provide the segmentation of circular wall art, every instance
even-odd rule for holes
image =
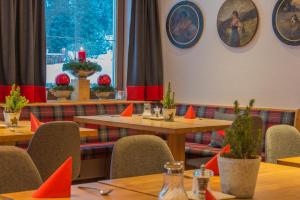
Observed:
[[[166,28],[169,39],[173,45],[179,48],[187,48],[191,47],[196,44],[202,35],[204,22],[202,13],[199,8],[195,3],[188,1],[181,1],[174,6],[169,13],[167,19]]]
[[[300,45],[300,0],[279,0],[276,4],[273,13],[273,28],[275,33],[280,40],[286,44],[295,46]]]
[[[244,46],[250,42],[256,34],[258,26],[259,20],[258,11],[254,3],[250,0],[226,0],[223,4],[219,11],[217,19],[217,27],[219,35],[222,41],[226,44],[231,47],[240,47]]]

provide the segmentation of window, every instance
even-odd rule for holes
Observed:
[[[55,77],[60,73],[62,73],[62,64],[73,58],[81,48],[84,48],[87,54],[87,60],[96,62],[102,66],[101,74],[109,74],[114,81],[114,62],[115,40],[115,0],[45,0],[46,14],[46,32],[47,54],[47,84],[48,86],[55,82]],[[96,82],[99,75],[99,72],[89,78],[92,84]],[[69,76],[73,79],[72,75]]]

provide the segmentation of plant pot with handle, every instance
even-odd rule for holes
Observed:
[[[261,130],[256,128],[253,118],[250,113],[252,108],[254,104],[254,99],[252,99],[246,109],[242,111],[241,110],[237,101],[235,101],[234,106],[235,104],[234,111],[236,118],[231,127],[226,130],[224,143],[227,145],[230,145],[230,152],[222,154],[218,156],[218,162],[221,184],[222,192],[236,196],[237,199],[251,198],[254,196],[257,178],[259,170],[261,159],[258,150],[261,144]]]
[[[4,121],[6,125],[11,127],[18,126],[18,124],[20,116],[21,111],[18,112],[10,113],[4,111],[3,113],[4,117]]]
[[[163,108],[163,116],[165,121],[174,121],[176,113],[176,108],[172,109],[169,109]]]

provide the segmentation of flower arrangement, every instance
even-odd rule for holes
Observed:
[[[114,93],[115,88],[111,86],[111,79],[109,75],[105,74],[104,75],[100,75],[97,80],[97,82],[98,84],[92,87],[92,89],[96,95],[97,97],[102,98],[107,98],[113,91]]]
[[[85,78],[92,75],[96,72],[100,72],[102,69],[102,67],[98,64],[94,62],[86,61],[82,61],[72,60],[67,63],[63,64],[63,71],[68,71],[73,75],[76,77],[81,78]]]
[[[6,100],[4,106],[4,112],[9,113],[17,113],[21,111],[21,109],[27,105],[29,101],[23,96],[21,96],[20,87],[19,87],[14,84],[13,84],[11,89],[10,94],[9,96],[6,96]]]
[[[60,74],[55,78],[55,85],[54,85],[50,88],[50,92],[59,100],[65,100],[70,97],[70,96],[73,90],[74,92],[74,87],[70,85],[70,79],[68,75],[64,73]]]

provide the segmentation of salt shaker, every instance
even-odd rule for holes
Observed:
[[[205,165],[202,165],[200,169],[196,170],[195,170],[193,178],[193,184],[192,191],[194,195],[195,196],[200,200],[205,200],[205,194],[208,187],[208,184],[211,176],[213,176],[213,171],[205,168]]]

